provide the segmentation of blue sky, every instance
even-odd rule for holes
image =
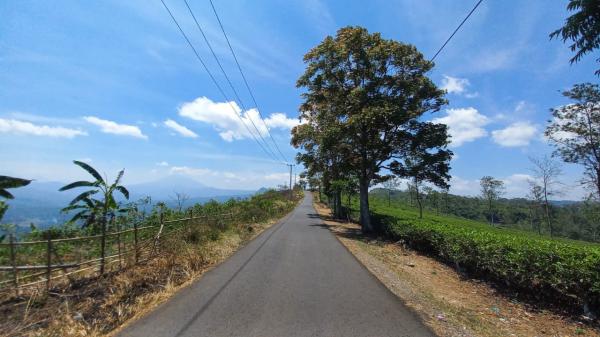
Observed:
[[[70,160],[84,160],[110,175],[125,167],[127,183],[147,182],[173,174],[183,174],[214,187],[250,189],[284,183],[287,169],[264,154],[252,139],[196,60],[159,0],[141,0],[92,2],[62,1],[5,1],[0,4],[0,154],[3,159],[0,174],[54,181],[69,181],[83,176]],[[487,174],[505,180],[509,196],[525,195],[530,164],[527,158],[551,153],[552,149],[541,136],[551,108],[568,102],[558,92],[580,82],[597,82],[593,55],[570,67],[568,60],[572,52],[561,41],[550,41],[548,35],[566,19],[566,1],[485,1],[438,57],[430,77],[448,91],[449,106],[429,118],[449,124],[456,156],[452,163],[453,193],[477,194],[479,177]],[[289,129],[297,123],[300,92],[294,83],[304,69],[302,55],[342,25],[360,25],[387,38],[413,44],[430,58],[471,8],[475,1],[304,1],[214,1],[219,14],[257,99],[266,123],[285,157],[291,160],[296,152],[289,144]],[[207,0],[188,0],[247,108],[253,107]],[[230,98],[232,96],[182,0],[165,0]],[[564,165],[565,198],[580,198],[584,193],[575,185],[582,171],[576,166]],[[256,110],[241,111],[246,121],[252,119],[266,136],[264,123],[256,121]]]

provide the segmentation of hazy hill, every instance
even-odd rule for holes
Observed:
[[[15,199],[7,201],[10,206],[4,218],[2,223],[12,223],[22,226],[27,226],[31,223],[42,226],[47,226],[61,223],[68,219],[68,215],[62,214],[59,210],[67,205],[74,197],[85,189],[79,189],[63,192],[57,191],[66,184],[59,182],[39,182],[33,181],[29,186],[12,190]],[[185,176],[173,175],[153,182],[126,185],[130,193],[130,200],[134,201],[145,196],[151,196],[153,202],[163,201],[172,206],[175,202],[175,192],[186,194],[189,198],[185,205],[188,206],[194,203],[203,203],[212,199],[223,201],[233,197],[246,197],[256,192],[251,190],[221,189],[207,186]]]

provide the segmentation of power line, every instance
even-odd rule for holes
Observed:
[[[266,150],[262,144],[258,140],[251,131],[238,112],[228,99],[226,94],[218,83],[213,75],[210,71],[189,39],[181,27],[169,8],[164,1],[165,0],[160,0],[180,32],[194,53],[196,57],[203,67],[208,74],[210,78],[226,101],[232,109],[234,113],[240,120],[254,140],[258,143],[264,152],[273,159],[277,160],[270,152]]]
[[[450,36],[434,55],[430,61],[432,62],[444,48],[463,25],[482,2],[484,0],[479,0],[473,8],[458,26]]]
[[[234,59],[241,76],[246,87],[258,112],[260,117],[264,124],[267,129],[269,137],[283,160],[287,162],[285,157],[278,146],[270,132],[268,131],[268,127],[261,113],[253,92],[250,87],[243,71],[228,37],[226,33],[223,25],[217,12],[212,0],[209,0],[214,13],[216,17],[222,32],[226,40],[228,46]]]
[[[243,111],[247,111],[245,106],[237,91],[233,85],[222,65],[212,46],[196,18],[196,17],[187,0],[183,0],[196,25],[202,36],[212,55],[230,87],[233,92]],[[266,147],[270,152],[272,151],[270,147],[264,138],[251,117],[248,117],[249,120]],[[271,152],[273,156],[276,157],[275,153]],[[268,133],[268,126],[266,129]],[[259,116],[260,119],[260,113]]]

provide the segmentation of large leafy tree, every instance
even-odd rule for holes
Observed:
[[[345,172],[350,172],[359,179],[360,209],[360,222],[364,231],[372,231],[369,213],[368,190],[371,183],[383,180],[379,172],[393,161],[393,156],[404,151],[405,144],[413,139],[413,134],[407,130],[410,124],[429,112],[437,111],[445,104],[444,93],[425,75],[434,66],[414,46],[382,38],[379,33],[370,34],[366,29],[359,27],[346,27],[339,30],[334,38],[329,36],[305,55],[306,71],[298,80],[297,86],[307,90],[302,94],[304,101],[300,107],[301,117],[316,130],[334,130],[335,142],[317,143],[321,152],[330,151],[342,155]]]
[[[556,146],[555,154],[560,156],[565,162],[583,165],[585,175],[582,182],[591,192],[593,198],[600,202],[600,87],[596,84],[585,83],[576,85],[571,89],[562,94],[574,101],[573,103],[552,109],[553,119],[546,128],[545,134]]]
[[[74,161],[73,163],[88,172],[95,180],[89,181],[77,181],[69,184],[61,188],[60,191],[64,191],[76,188],[86,187],[90,189],[81,193],[72,200],[68,206],[62,210],[66,212],[73,211],[77,211],[70,221],[71,222],[82,220],[84,226],[101,226],[101,230],[105,231],[110,217],[114,217],[120,208],[114,195],[117,191],[127,199],[129,198],[129,192],[124,186],[120,185],[121,180],[124,174],[124,169],[119,172],[114,182],[110,185],[92,166],[80,161]]]
[[[569,47],[575,54],[570,60],[571,64],[580,61],[583,56],[594,51],[600,47],[600,2],[597,0],[570,0],[567,6],[567,10],[576,12],[567,18],[564,26],[556,30],[550,34],[550,38],[559,38],[564,42],[571,41]],[[600,75],[600,69],[595,72],[596,75]],[[600,62],[600,57],[595,61]]]

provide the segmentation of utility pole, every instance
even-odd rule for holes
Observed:
[[[292,182],[292,169],[294,165],[295,164],[286,164],[290,169],[290,176],[289,180],[290,188],[290,200],[291,200],[293,195]]]

